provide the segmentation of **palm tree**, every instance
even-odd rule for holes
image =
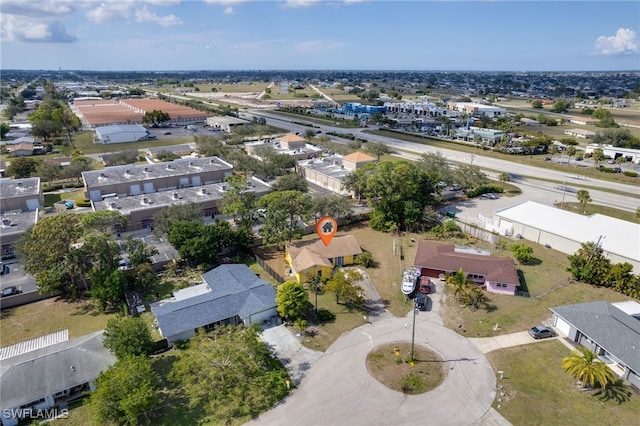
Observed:
[[[510,174],[506,172],[501,172],[499,176],[499,181],[502,182],[509,182],[510,180]]]
[[[616,380],[613,373],[606,364],[598,360],[596,353],[585,347],[581,347],[577,350],[572,351],[570,355],[562,359],[562,367],[566,372],[570,374],[578,381],[582,382],[583,386],[587,385],[593,388],[597,382],[601,388],[605,388]]]
[[[459,301],[461,296],[467,298],[467,286],[470,281],[462,268],[460,268],[457,272],[448,276],[446,280],[447,284],[450,284],[454,286],[454,296]]]
[[[586,190],[578,190],[576,194],[576,196],[580,204],[580,210],[581,214],[585,214],[586,210],[586,204],[592,201],[590,197],[589,192]]]
[[[566,155],[567,155],[569,159],[567,164],[568,164],[569,166],[571,157],[575,155],[576,154],[576,150],[575,146],[571,145],[567,147],[566,151]]]

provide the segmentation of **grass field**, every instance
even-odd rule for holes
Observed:
[[[562,358],[568,356],[570,352],[566,346],[555,340],[532,345],[519,346],[491,352],[487,355],[493,366],[495,371],[504,371],[503,380],[498,379],[498,385],[503,386],[495,401],[493,407],[514,425],[557,425],[576,426],[589,424],[602,425],[630,425],[637,424],[640,411],[640,395],[630,388],[613,393],[607,397],[597,391],[580,391],[576,386],[573,379],[561,369]],[[616,397],[621,398],[622,402],[617,402]]]
[[[142,149],[154,147],[160,147],[193,142],[193,137],[170,138],[158,140],[150,140],[124,143],[104,144],[97,144],[93,142],[93,132],[82,132],[74,135],[74,145],[84,154],[99,154],[115,152],[134,149]]]
[[[73,301],[54,297],[22,306],[2,310],[0,316],[0,346],[5,346],[58,331],[68,329],[70,339],[104,329],[109,318],[114,317],[114,313],[103,313],[97,310],[92,301],[87,299],[80,299]]]
[[[529,292],[531,297],[511,296],[486,293],[487,307],[475,309],[458,304],[451,295],[452,291],[448,289],[448,296],[445,300],[446,308],[442,316],[446,326],[467,337],[486,337],[525,330],[551,317],[550,307],[601,300],[613,302],[629,300],[629,298],[612,290],[572,281],[570,275],[566,270],[568,266],[567,255],[531,242],[524,243],[534,249],[534,255],[540,262],[535,265],[517,265],[523,281],[522,291]],[[495,256],[509,256],[509,252],[504,249],[492,251]],[[499,330],[494,330],[495,324],[499,324]],[[477,246],[485,246],[485,243],[478,242]]]

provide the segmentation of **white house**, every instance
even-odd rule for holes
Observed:
[[[201,276],[204,283],[174,292],[173,297],[151,304],[151,309],[156,317],[159,330],[171,346],[176,341],[187,340],[195,335],[197,329],[201,328],[208,329],[225,325],[239,325],[262,324],[278,317],[275,300],[276,292],[270,284],[260,278],[244,264],[226,264],[209,271]]]
[[[96,133],[96,137],[100,143],[106,144],[113,143],[136,142],[134,141],[146,140],[149,133],[149,131],[140,125],[134,124],[132,125],[112,125],[96,127],[95,131]]]

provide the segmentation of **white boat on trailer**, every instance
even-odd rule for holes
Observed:
[[[419,276],[415,270],[406,270],[403,274],[403,278],[401,287],[401,291],[407,296],[413,294],[416,288]]]

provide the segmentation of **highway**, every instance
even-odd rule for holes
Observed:
[[[520,187],[532,200],[543,194],[551,202],[562,199],[564,191],[554,188],[560,185],[565,185],[571,188],[588,190],[593,203],[617,208],[626,211],[635,212],[640,206],[640,187],[632,185],[595,179],[589,179],[580,175],[580,169],[591,166],[590,161],[584,161],[570,173],[536,166],[526,165],[484,156],[480,154],[471,154],[450,149],[444,149],[400,140],[368,133],[366,128],[356,128],[346,129],[308,122],[302,117],[290,118],[260,110],[262,111],[245,111],[241,115],[264,117],[269,125],[280,127],[303,134],[309,127],[293,123],[292,121],[311,124],[324,133],[329,132],[350,133],[369,141],[383,142],[395,150],[397,155],[409,159],[417,159],[421,153],[440,153],[449,160],[456,163],[473,164],[483,169],[491,178],[497,178],[497,173],[506,172],[511,175],[512,182]],[[565,192],[565,201],[575,201],[575,194]],[[556,156],[555,161],[568,161],[567,157]],[[332,138],[338,142],[340,138]],[[614,190],[620,193],[608,192]]]

